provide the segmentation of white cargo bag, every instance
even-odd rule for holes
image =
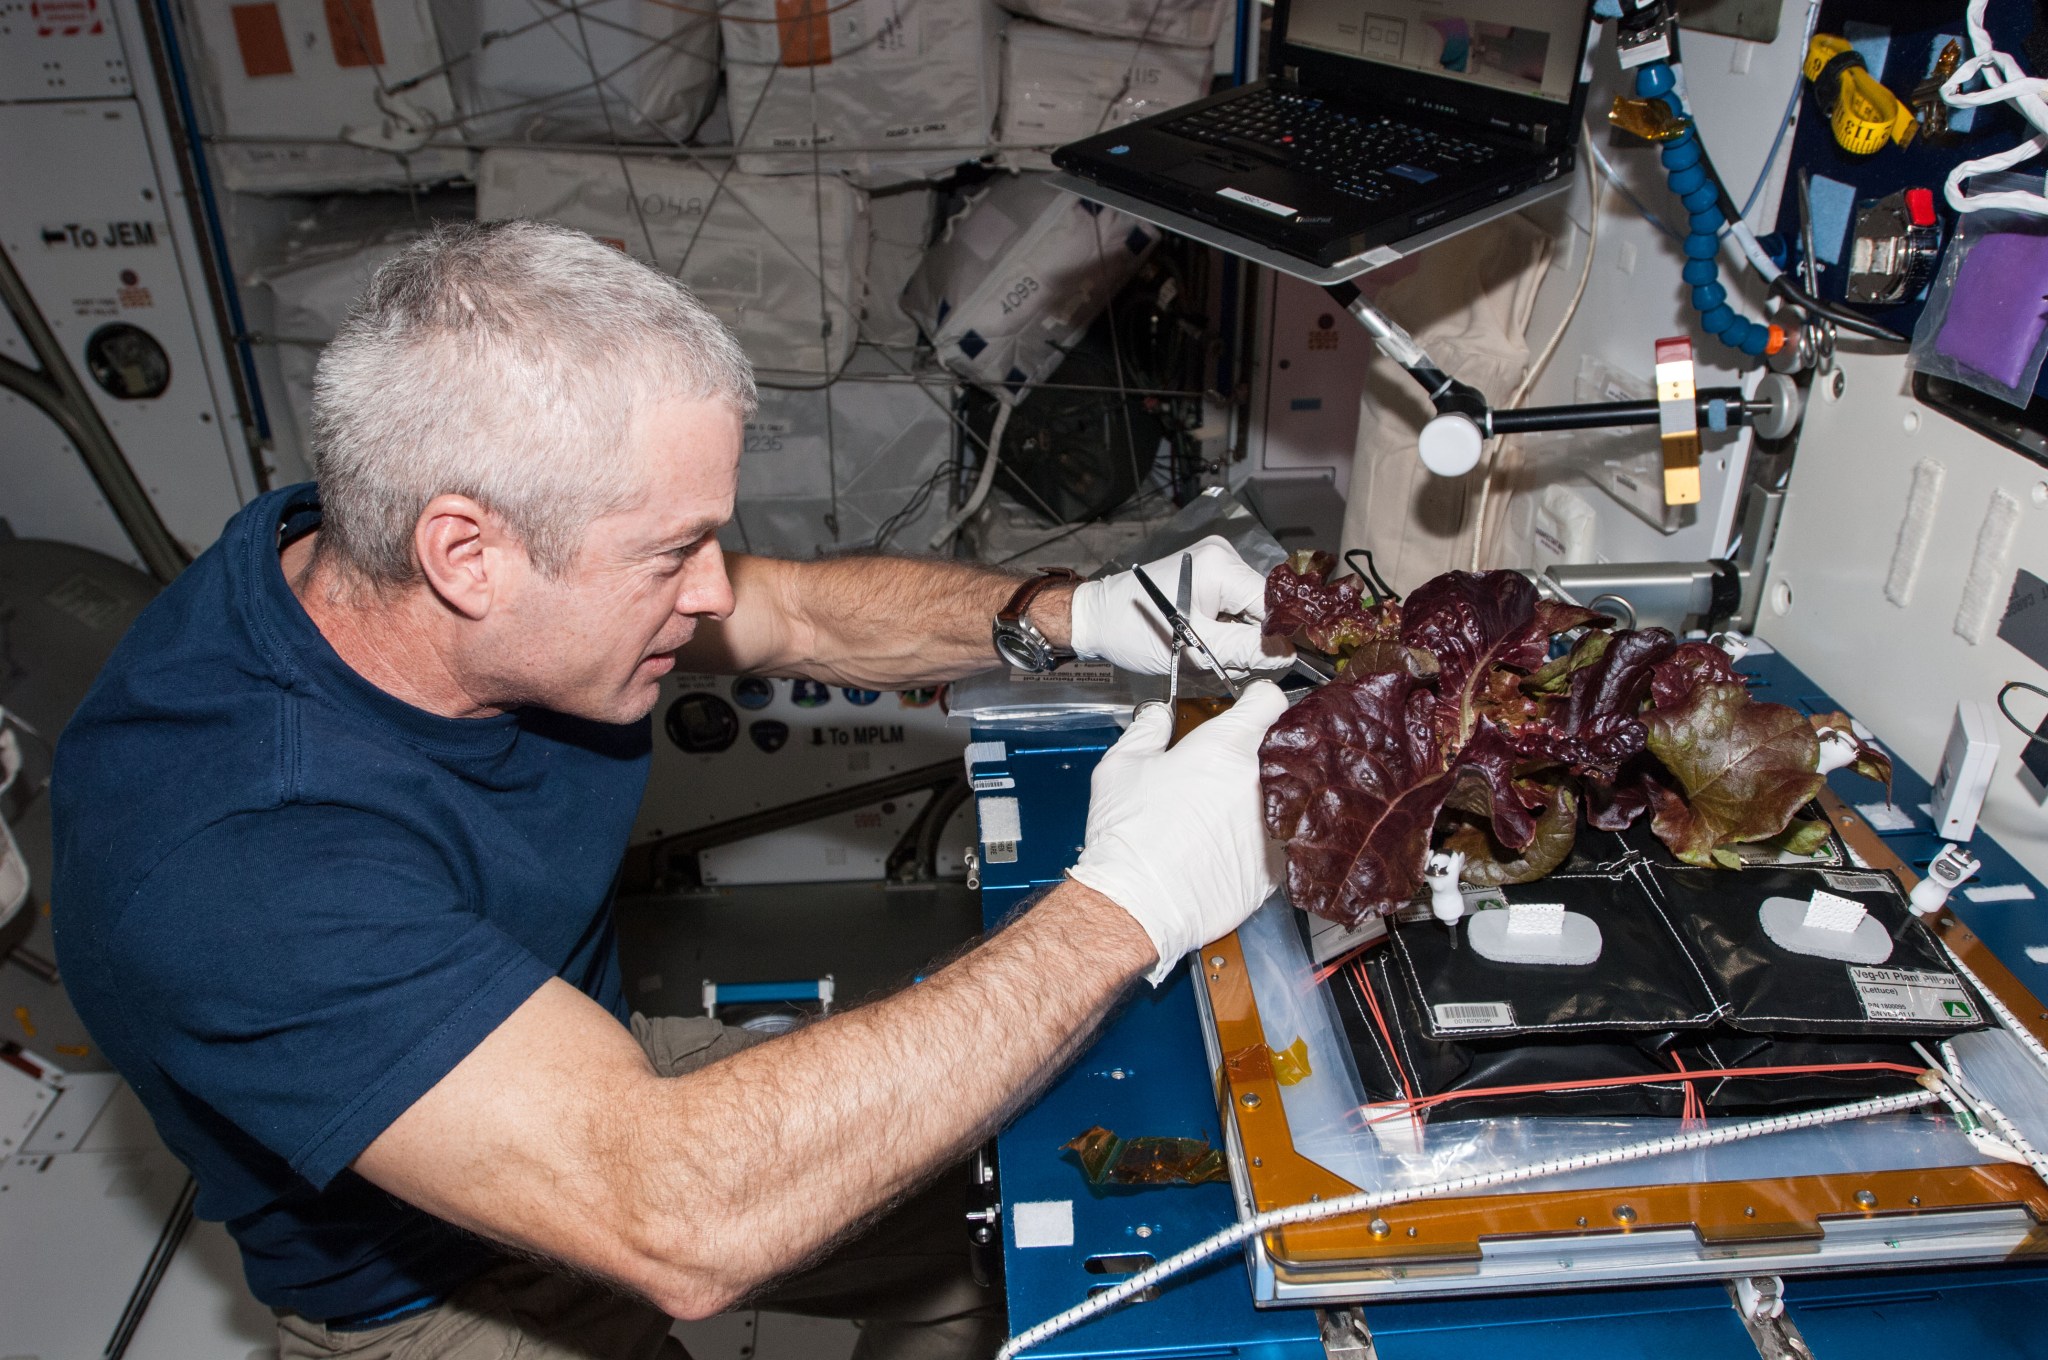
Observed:
[[[326,342],[331,341],[374,272],[409,244],[410,233],[355,247],[328,246],[313,249],[253,275],[249,281],[252,288],[268,292],[272,301],[269,331],[276,346],[277,367],[284,384],[282,405],[274,392],[265,392],[274,441],[297,452],[311,468],[311,397],[314,372]]]
[[[709,5],[679,5],[658,0],[583,0],[579,8],[565,8],[547,0],[434,0],[434,10],[451,62],[468,53],[450,70],[467,137],[494,140],[682,143],[696,131],[717,95],[719,27]]]
[[[1227,0],[1002,0],[1005,7],[1015,13],[1069,28],[1101,35],[1208,48],[1214,46],[1224,23]]]
[[[931,249],[904,293],[903,306],[933,341],[940,362],[1013,403],[1050,374],[1159,239],[1159,229],[1130,216],[1053,188],[1041,175],[1004,177],[948,224],[946,235]]]
[[[814,167],[851,173],[869,188],[932,176],[983,154],[992,132],[998,102],[1000,13],[989,0],[733,0],[721,6],[730,117],[743,171],[764,174],[810,174]],[[807,4],[817,6],[817,18],[783,20],[778,16]]]
[[[675,159],[500,148],[484,153],[478,173],[478,220],[532,218],[582,229],[678,277],[735,332],[758,371],[816,381],[838,372],[854,346],[870,242],[866,194],[839,177],[765,178],[732,171],[721,184],[714,171]]]
[[[761,387],[759,412],[746,426],[735,518],[719,536],[727,549],[797,559],[874,546],[876,532],[899,511],[921,500],[921,505],[901,519],[883,548],[920,551],[951,510],[942,471],[953,459],[957,436],[951,414],[961,389],[949,373],[928,368],[911,378],[884,357],[863,349],[829,390]]]
[[[870,203],[872,238],[861,339],[864,343],[881,346],[906,359],[917,343],[918,327],[902,310],[901,294],[923,259],[933,222],[935,193],[927,188],[916,188],[872,196]]]
[[[274,193],[402,187],[468,175],[472,154],[458,146],[424,146],[430,132],[443,144],[460,141],[447,81],[439,74],[379,103],[380,84],[393,85],[438,67],[444,58],[424,0],[262,0],[253,4],[202,3],[189,7],[198,31],[201,81],[214,115],[214,130],[224,137],[333,138],[371,146],[219,142],[211,148],[228,189]]]
[[[1002,105],[997,134],[1005,163],[1020,168],[1051,170],[1050,149],[1187,103],[1206,93],[1211,64],[1207,50],[1101,37],[1016,19],[1005,30],[1002,82]]]

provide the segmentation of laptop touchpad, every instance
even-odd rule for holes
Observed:
[[[1199,157],[1194,157],[1182,161],[1168,168],[1163,172],[1166,177],[1178,183],[1202,190],[1214,190],[1223,186],[1239,172]]]

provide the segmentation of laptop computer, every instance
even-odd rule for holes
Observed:
[[[1106,191],[1101,198],[1228,248],[1244,238],[1265,250],[1240,250],[1320,282],[1381,265],[1427,239],[1523,203],[1545,184],[1561,190],[1574,163],[1586,91],[1582,77],[1592,20],[1589,0],[1278,0],[1266,78],[1058,148],[1052,156],[1069,189]]]

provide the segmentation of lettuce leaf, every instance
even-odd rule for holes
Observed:
[[[1270,572],[1266,580],[1264,634],[1291,638],[1299,636],[1318,650],[1341,657],[1370,642],[1392,639],[1399,631],[1399,616],[1396,607],[1368,606],[1363,599],[1363,581],[1354,574],[1332,583],[1329,578],[1336,567],[1336,559],[1326,552],[1297,552]]]
[[[1810,721],[1817,734],[1830,731],[1837,732],[1855,744],[1856,751],[1855,758],[1847,768],[1873,781],[1884,785],[1889,803],[1892,787],[1893,765],[1887,752],[1855,735],[1852,721],[1846,713],[1834,711],[1829,713],[1810,715]]]
[[[1518,850],[1506,848],[1487,828],[1474,821],[1460,821],[1444,840],[1442,848],[1461,852],[1466,856],[1461,881],[1480,888],[1529,882],[1546,875],[1566,861],[1575,843],[1578,817],[1578,803],[1570,787],[1560,784],[1536,786],[1541,810],[1528,843]]]
[[[1652,829],[1682,862],[1697,864],[1728,863],[1732,855],[1716,853],[1735,843],[1765,840],[1784,832],[1796,813],[1815,797],[1824,781],[1817,773],[1818,739],[1804,716],[1789,707],[1753,701],[1741,683],[1697,684],[1680,704],[1653,709],[1645,718],[1648,749],[1677,781],[1684,796],[1653,780],[1646,785],[1653,815]]]
[[[1287,842],[1287,890],[1296,907],[1349,925],[1396,910],[1418,892],[1435,822],[1456,776],[1440,762],[1430,718],[1434,699],[1425,682],[1403,670],[1340,677],[1299,700],[1265,735],[1260,751],[1265,820],[1270,835]]]
[[[1593,611],[1540,599],[1534,585],[1521,573],[1503,570],[1483,573],[1449,572],[1428,581],[1409,595],[1402,606],[1401,641],[1434,654],[1439,662],[1436,726],[1446,754],[1455,753],[1471,739],[1485,713],[1510,697],[1520,701],[1519,678],[1544,666],[1553,634],[1602,618]],[[1502,670],[1515,673],[1513,682],[1503,685],[1497,677]]]

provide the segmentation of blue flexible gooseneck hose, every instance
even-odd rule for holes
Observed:
[[[1751,357],[1763,356],[1770,342],[1770,327],[1742,317],[1729,304],[1727,291],[1718,280],[1719,233],[1727,219],[1721,207],[1720,193],[1703,163],[1703,150],[1696,128],[1689,123],[1680,135],[1661,144],[1660,155],[1671,189],[1689,213],[1689,233],[1682,242],[1687,261],[1681,275],[1690,288],[1691,305],[1700,313],[1701,327],[1723,343]],[[1636,92],[1639,98],[1663,100],[1676,117],[1685,117],[1683,102],[1675,92],[1675,76],[1669,65],[1658,60],[1637,69]]]

